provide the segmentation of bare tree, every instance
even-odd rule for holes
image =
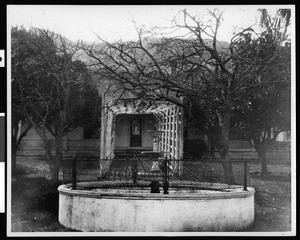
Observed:
[[[219,42],[217,38],[223,15],[217,11],[208,11],[210,22],[205,22],[196,16],[191,15],[185,10],[179,12],[173,21],[171,32],[156,33],[155,30],[146,31],[144,27],[136,28],[139,37],[138,41],[120,42],[111,43],[99,37],[101,44],[83,45],[83,49],[93,60],[91,65],[99,74],[111,80],[121,96],[128,92],[132,93],[137,98],[146,98],[150,100],[162,100],[177,104],[189,111],[191,104],[199,106],[208,106],[212,109],[211,113],[218,119],[218,124],[221,129],[221,146],[219,150],[222,159],[226,160],[228,155],[230,118],[233,103],[232,96],[239,81],[235,76],[238,69],[238,61],[239,51],[238,44],[252,29],[246,29],[232,37],[231,43]],[[207,134],[213,128],[207,127]],[[213,133],[207,135],[212,137]],[[230,167],[226,170],[231,171]]]
[[[25,30],[12,29],[12,72],[13,104],[14,111],[18,105],[18,110],[32,125],[43,141],[46,153],[46,157],[50,167],[52,175],[52,180],[58,181],[58,176],[62,154],[62,140],[65,133],[77,127],[74,123],[74,114],[81,109],[82,102],[81,98],[83,82],[89,75],[84,63],[75,59],[78,52],[78,44],[73,44],[61,36],[47,30],[35,29],[28,32]],[[55,137],[55,156],[53,156],[49,132]]]

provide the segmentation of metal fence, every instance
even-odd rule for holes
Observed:
[[[169,188],[185,188],[220,190],[238,188],[242,186],[244,190],[247,190],[249,174],[249,167],[248,162],[255,159],[231,159],[227,160],[217,159],[188,159],[156,158],[142,157],[139,156],[131,158],[116,159],[82,158],[77,157],[71,158],[64,158],[62,166],[64,183],[69,183],[73,189],[124,188],[148,188],[153,192],[159,192],[162,188],[164,193],[168,193]]]

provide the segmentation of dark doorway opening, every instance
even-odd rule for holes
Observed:
[[[141,119],[135,119],[131,121],[130,130],[130,146],[133,147],[141,147],[142,145],[142,130]]]

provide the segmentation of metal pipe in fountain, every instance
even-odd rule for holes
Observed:
[[[150,172],[155,173],[161,172],[161,167],[159,165],[159,160],[160,160],[165,157],[163,157],[163,153],[164,152],[160,151],[160,139],[163,132],[164,131],[158,130],[148,130],[147,132],[151,134],[153,138],[153,150],[154,156],[156,152],[158,156],[158,160],[156,161],[154,160],[151,167]]]
[[[168,174],[167,163],[167,158],[164,157],[164,152],[160,148],[160,142],[163,131],[155,129],[153,130],[148,130],[147,132],[151,134],[153,138],[153,150],[154,151],[150,152],[156,159],[153,160],[150,172],[151,175],[157,173],[163,173],[163,177],[162,182],[163,180],[163,186],[164,194],[168,194],[168,190],[169,186],[167,174]],[[153,181],[152,181],[150,185],[151,189],[151,193],[158,193],[160,192],[159,188],[160,186],[159,181],[155,180]]]

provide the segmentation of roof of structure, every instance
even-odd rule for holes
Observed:
[[[109,110],[113,112],[115,114],[160,114],[170,109],[174,109],[177,105],[167,102],[159,101],[148,101],[141,99],[137,100],[133,100],[123,99],[124,100],[119,100],[118,103],[111,106],[109,106]]]

